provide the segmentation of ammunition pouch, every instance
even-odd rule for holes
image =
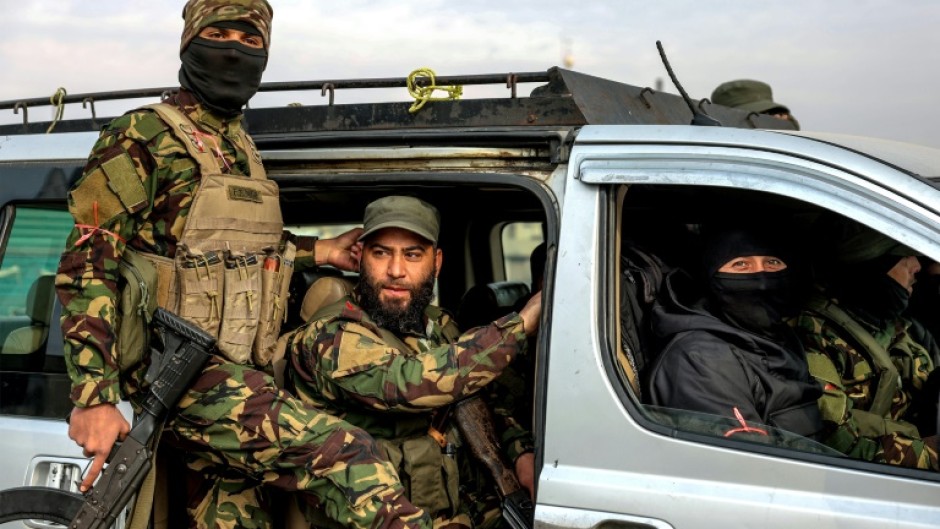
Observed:
[[[139,253],[126,247],[118,266],[118,297],[116,310],[117,350],[117,362],[121,373],[130,370],[143,359],[145,352],[149,352],[150,330],[150,322],[157,305],[157,272],[153,265]]]
[[[288,242],[280,253],[271,249],[262,253],[206,252],[195,250],[185,251],[181,249],[170,274],[165,273],[166,264],[161,261],[155,262],[161,273],[156,274],[160,279],[158,299],[166,300],[166,308],[175,312],[217,339],[219,352],[229,360],[238,364],[252,363],[259,366],[266,366],[271,362],[281,327],[286,315],[288,291],[296,249],[292,243]]]
[[[443,513],[447,517],[455,516],[459,502],[458,464],[453,454],[447,454],[438,442],[428,434],[423,434],[406,438],[386,439],[377,439],[377,443],[386,457],[398,471],[407,496],[413,504],[426,510],[433,518]],[[453,446],[453,434],[446,436]]]
[[[286,321],[290,282],[294,267],[294,260],[296,256],[296,248],[293,243],[288,241],[280,254],[269,253],[265,257],[266,266],[262,267],[261,274],[261,299],[259,324],[252,351],[254,363],[259,366],[266,366],[270,364],[274,355],[282,324]]]

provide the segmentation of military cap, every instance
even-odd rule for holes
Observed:
[[[757,113],[774,113],[769,111],[777,110],[790,114],[789,109],[784,105],[773,101],[771,86],[763,82],[745,79],[726,82],[718,86],[712,93],[711,99],[713,103]]]
[[[382,229],[389,228],[401,228],[414,233],[436,245],[440,226],[440,214],[434,206],[422,200],[413,197],[403,196],[388,196],[371,202],[365,209],[363,232],[359,239],[361,241],[370,235]]]
[[[273,10],[266,0],[189,0],[183,9],[184,28],[181,41],[180,51],[181,53],[203,28],[222,22],[245,22],[256,28],[263,39],[265,49],[269,49]]]
[[[917,251],[873,229],[841,216],[826,215],[827,220],[822,222],[822,242],[826,244],[837,262],[844,264],[856,264],[871,261],[886,256],[903,257],[921,255]]]

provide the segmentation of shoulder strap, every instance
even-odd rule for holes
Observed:
[[[141,107],[153,111],[165,122],[170,125],[170,129],[174,135],[184,146],[192,158],[198,163],[203,174],[222,173],[218,162],[212,152],[199,142],[193,134],[196,127],[192,121],[178,109],[166,103],[156,103]]]
[[[461,333],[451,314],[442,308],[434,305],[429,305],[425,311],[426,316],[442,323],[442,335],[448,342],[453,343],[459,339]]]
[[[452,343],[456,342],[459,338],[461,334],[458,326],[454,323],[453,319],[448,319],[444,327],[443,332],[444,337],[446,338],[448,342]]]
[[[900,385],[899,374],[886,349],[877,342],[874,337],[840,307],[836,304],[819,296],[813,296],[809,303],[811,309],[839,329],[848,333],[851,337],[864,351],[872,362],[879,375],[876,393],[873,397],[870,411],[883,416],[889,416],[893,399]]]
[[[380,335],[386,343],[388,345],[401,351],[413,351],[413,349],[392,332],[384,328],[378,328]]]
[[[266,172],[263,166],[262,159],[258,150],[253,141],[248,135],[243,128],[238,133],[237,138],[240,148],[246,153],[249,164],[249,174],[251,178],[260,179],[267,179]]]
[[[312,322],[328,319],[334,319],[339,317],[344,311],[347,302],[352,300],[347,296],[342,299],[331,304],[324,306],[311,316],[307,321]]]

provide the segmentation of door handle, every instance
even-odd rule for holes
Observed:
[[[48,475],[45,486],[77,493],[82,471],[82,469],[77,465],[73,463],[55,462],[50,462],[49,467]]]
[[[78,492],[78,488],[84,468],[89,464],[89,460],[79,458],[57,457],[39,456],[33,458],[28,469],[24,485],[29,486],[45,486],[72,492]]]
[[[28,486],[43,486],[77,493],[83,471],[88,464],[90,460],[77,458],[39,456],[31,460],[24,483]],[[28,527],[34,529],[63,529],[61,525],[46,522],[39,520],[26,520],[22,522]]]

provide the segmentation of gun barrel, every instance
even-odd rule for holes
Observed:
[[[485,402],[480,397],[474,397],[462,401],[456,404],[453,411],[458,429],[474,457],[478,459],[491,474],[495,481],[500,496],[504,498],[521,489],[519,482],[514,473],[504,461],[501,456],[491,414]]]

